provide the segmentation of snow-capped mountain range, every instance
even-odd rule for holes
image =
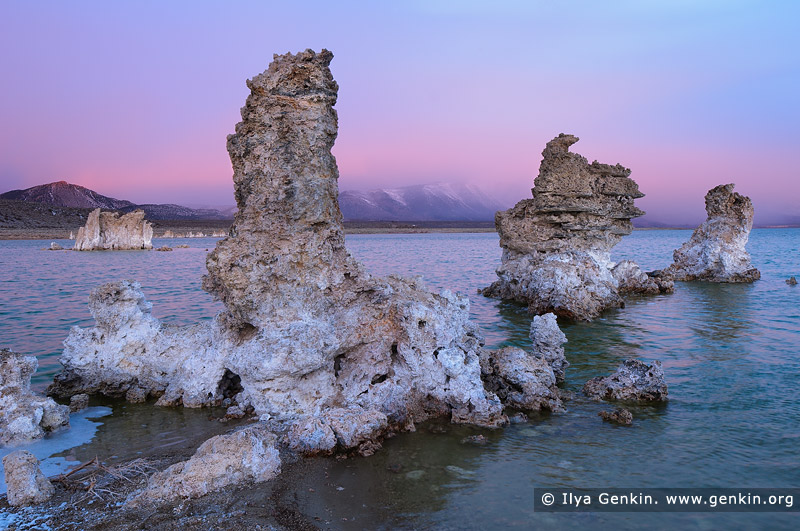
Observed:
[[[487,194],[476,186],[450,183],[438,183],[395,188],[364,191],[346,190],[339,193],[339,204],[345,220],[361,221],[493,221],[495,212],[508,207]]]

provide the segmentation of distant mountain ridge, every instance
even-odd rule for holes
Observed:
[[[0,199],[47,204],[58,207],[83,208],[111,210],[117,210],[124,213],[139,209],[145,210],[147,219],[156,220],[209,220],[232,219],[233,215],[229,215],[214,209],[195,209],[173,204],[136,204],[130,201],[105,196],[82,186],[71,184],[65,181],[58,181],[21,190],[13,190],[0,195]]]
[[[512,207],[493,198],[475,186],[450,183],[438,183],[364,191],[346,190],[339,193],[339,201],[344,220],[352,222],[479,222],[494,221],[495,212]],[[68,217],[80,216],[78,210],[101,208],[105,210],[115,210],[125,213],[140,208],[144,210],[148,219],[156,221],[185,221],[190,222],[232,220],[237,210],[236,206],[199,205],[195,208],[173,204],[139,204],[102,195],[90,189],[63,181],[58,181],[21,190],[14,190],[0,194],[0,200],[12,202],[2,205],[6,212],[0,210],[0,224],[4,221],[22,226],[27,212],[35,217],[34,225],[45,223],[40,215],[44,209],[24,210],[16,202],[72,209]],[[756,227],[800,227],[800,214],[780,214],[768,211],[756,213]],[[632,220],[635,228],[694,228],[700,223],[668,222],[646,215]],[[51,216],[66,214],[60,210]]]
[[[495,212],[507,208],[475,186],[449,183],[432,184],[363,191],[341,191],[339,197],[340,208],[346,221],[493,221]],[[20,190],[13,190],[0,195],[0,199],[38,203],[59,207],[83,208],[113,210],[127,212],[140,208],[144,210],[149,220],[209,220],[232,219],[236,211],[236,207],[218,208],[193,208],[172,204],[138,204],[128,201],[105,196],[85,187],[61,181]]]
[[[437,183],[396,188],[361,191],[348,190],[339,192],[339,203],[344,219],[349,221],[493,221],[495,213],[508,207],[488,195],[477,187],[470,185],[447,183]]]

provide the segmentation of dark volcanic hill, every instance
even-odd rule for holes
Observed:
[[[448,183],[420,185],[391,189],[381,189],[366,191],[342,191],[339,195],[339,203],[344,219],[350,221],[493,221],[495,212],[507,207],[474,186]]]
[[[108,210],[117,210],[133,206],[133,202],[108,197],[81,186],[68,183],[64,180],[20,190],[13,190],[0,195],[0,199],[41,203],[61,207],[84,208],[100,208]]]
[[[90,209],[101,208],[105,210],[116,210],[126,213],[140,208],[145,211],[147,219],[154,220],[218,220],[231,218],[234,216],[212,209],[195,209],[173,204],[136,204],[130,201],[117,199],[102,195],[90,189],[63,181],[59,181],[22,190],[15,190],[0,194],[1,200],[21,201],[31,203],[40,203],[57,207],[64,207]]]

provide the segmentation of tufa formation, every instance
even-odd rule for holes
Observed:
[[[39,504],[44,502],[51,498],[55,491],[54,487],[41,471],[39,460],[30,452],[23,450],[18,450],[5,456],[2,460],[5,481],[7,486],[7,500],[9,505],[15,507]]]
[[[708,216],[705,222],[694,231],[689,241],[674,252],[673,258],[674,262],[665,270],[657,273],[682,281],[698,280],[702,281],[739,283],[750,282],[760,279],[761,273],[752,266],[750,255],[745,249],[753,223],[754,209],[750,198],[733,192],[734,184],[718,185],[705,195],[706,212]]]
[[[99,207],[88,215],[86,225],[78,230],[73,250],[83,251],[100,250],[127,250],[152,249],[151,241],[153,234],[152,226],[144,218],[145,214],[144,210],[136,210],[121,216],[116,212],[101,212]]]
[[[90,309],[96,321],[95,328],[72,328],[60,360],[64,367],[49,391],[65,397],[84,392],[126,397],[130,400],[158,399],[157,405],[205,406],[225,403],[286,426],[287,444],[302,454],[342,451],[374,452],[387,432],[414,428],[414,423],[436,416],[449,416],[452,422],[494,427],[508,422],[497,394],[483,386],[486,378],[518,407],[559,409],[555,375],[544,352],[536,356],[510,352],[492,357],[483,351],[476,327],[469,321],[469,299],[446,290],[431,292],[417,279],[373,277],[347,253],[337,195],[338,170],[331,151],[337,132],[336,100],[338,87],[329,70],[332,53],[307,51],[275,57],[268,70],[247,82],[251,91],[234,134],[228,139],[238,211],[229,234],[208,257],[204,288],[222,300],[226,308],[212,321],[190,326],[168,326],[154,317],[138,283],[126,280],[100,286],[90,295]],[[512,365],[519,356],[527,363],[521,371]]]
[[[25,356],[6,350],[0,350],[0,447],[24,444],[43,437],[45,433],[69,426],[69,407],[57,404],[53,399],[33,393],[30,389],[30,380],[38,365],[37,359],[32,356]]]
[[[480,292],[487,296],[514,300],[527,304],[534,314],[543,314],[549,312],[572,319],[589,320],[598,316],[604,309],[622,306],[622,295],[629,293],[655,294],[672,291],[672,282],[648,277],[630,260],[615,264],[610,260],[610,249],[634,229],[630,219],[645,214],[634,205],[634,199],[644,196],[630,177],[630,170],[620,166],[589,162],[581,155],[569,152],[569,147],[578,141],[576,136],[561,134],[548,143],[543,153],[543,160],[532,190],[533,198],[520,201],[512,209],[496,213],[496,225],[503,250],[501,266],[497,270],[498,280]]]

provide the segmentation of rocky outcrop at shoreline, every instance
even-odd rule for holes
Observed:
[[[587,320],[595,318],[605,309],[621,306],[624,293],[648,293],[671,292],[672,282],[652,278],[641,272],[633,262],[625,261],[623,267],[615,272],[615,265],[610,258],[610,249],[634,228],[630,219],[643,215],[643,211],[634,206],[634,200],[643,196],[635,182],[629,178],[631,171],[618,164],[613,166],[596,162],[590,163],[581,155],[569,152],[569,147],[578,141],[576,136],[561,134],[548,143],[543,153],[543,160],[532,190],[533,198],[522,200],[509,210],[496,213],[496,225],[503,250],[502,263],[497,270],[498,280],[480,292],[487,296],[514,300],[527,304],[534,314],[552,313],[572,319]]]
[[[2,461],[7,489],[7,499],[10,506],[22,506],[38,504],[48,500],[53,495],[55,488],[41,471],[38,459],[28,451],[19,450],[6,455]]]
[[[45,433],[69,426],[69,407],[57,404],[53,399],[33,393],[30,389],[30,380],[38,365],[37,359],[32,356],[26,356],[6,350],[0,350],[0,446],[14,446],[30,442],[43,437]]]
[[[690,281],[697,280],[715,282],[751,282],[760,279],[761,273],[752,266],[750,255],[745,249],[753,223],[754,210],[751,200],[747,197],[733,192],[735,184],[719,185],[710,190],[705,197],[706,212],[708,216],[705,222],[694,231],[689,241],[674,252],[674,262],[662,273],[680,281]]]
[[[181,498],[196,498],[212,492],[218,492],[226,487],[247,482],[265,482],[280,473],[281,460],[275,445],[276,437],[263,426],[256,425],[239,430],[227,435],[213,437],[201,445],[190,459],[173,465],[149,478],[147,487],[130,495],[127,502],[130,507],[135,507],[150,503],[162,503]]]
[[[99,207],[89,214],[85,226],[81,227],[78,231],[73,250],[83,251],[100,250],[124,250],[151,249],[153,232],[152,226],[145,218],[144,210],[136,210],[124,215],[120,216],[118,212],[101,212]]]
[[[481,339],[469,317],[469,299],[446,290],[431,292],[417,279],[372,277],[345,249],[341,215],[337,203],[337,167],[331,151],[337,132],[337,116],[334,108],[338,87],[328,67],[332,53],[310,51],[276,56],[268,70],[247,82],[251,90],[235,133],[228,138],[238,210],[230,233],[208,257],[204,288],[221,299],[226,307],[213,321],[186,327],[168,326],[151,315],[150,306],[136,281],[123,281],[100,286],[89,299],[96,327],[70,331],[61,360],[64,367],[50,391],[63,397],[83,392],[157,399],[159,405],[207,406],[227,401],[243,410],[251,407],[261,419],[276,418],[290,424],[312,419],[310,448],[330,446],[332,432],[336,447],[367,452],[366,440],[378,441],[385,431],[411,429],[415,423],[433,417],[448,416],[452,422],[494,427],[507,423],[499,397],[485,389],[481,376]],[[360,422],[356,410],[373,420]]]

